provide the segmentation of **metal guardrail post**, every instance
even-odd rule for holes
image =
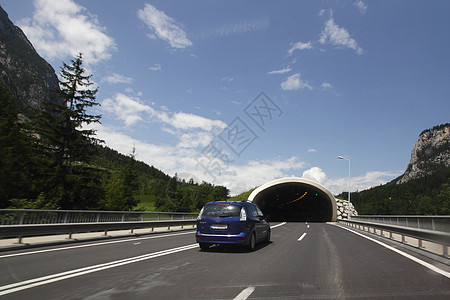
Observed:
[[[24,220],[25,213],[24,211],[21,215],[19,223],[19,225],[22,225]]]

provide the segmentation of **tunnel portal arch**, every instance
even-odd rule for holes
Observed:
[[[337,211],[335,198],[331,192],[317,182],[305,178],[293,177],[287,177],[268,182],[255,189],[248,198],[248,201],[256,203],[271,221],[300,221],[321,222],[336,221]]]

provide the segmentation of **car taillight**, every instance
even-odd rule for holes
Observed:
[[[197,220],[201,220],[204,209],[205,208],[202,208],[197,218]]]
[[[240,213],[240,221],[246,221],[247,217],[246,214],[245,209],[246,208],[242,207]]]

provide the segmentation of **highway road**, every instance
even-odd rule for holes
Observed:
[[[318,223],[277,223],[272,225],[272,243],[260,244],[253,253],[234,247],[214,247],[207,251],[201,251],[195,242],[194,231],[187,231],[56,246],[0,253],[0,299],[240,299],[347,299],[351,298],[378,299],[450,299],[450,274],[446,265],[430,264],[410,257],[400,248],[401,252],[395,252],[396,248],[390,248],[334,224]]]

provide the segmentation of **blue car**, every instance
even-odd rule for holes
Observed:
[[[233,202],[218,201],[207,203],[201,210],[197,219],[197,225],[196,240],[199,244],[201,249],[205,250],[214,244],[234,244],[246,246],[250,250],[254,250],[257,243],[261,241],[269,242],[271,233],[269,224],[260,209],[256,204],[249,202]]]

